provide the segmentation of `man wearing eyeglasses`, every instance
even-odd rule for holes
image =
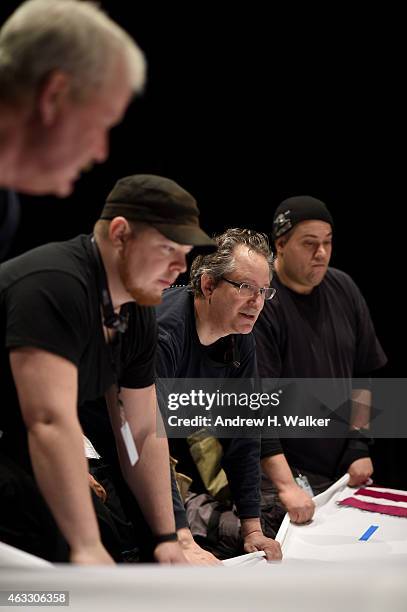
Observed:
[[[278,298],[265,307],[254,330],[255,334],[259,372],[263,378],[341,379],[347,381],[349,401],[342,404],[345,432],[349,426],[350,438],[297,438],[282,439],[279,450],[275,441],[262,440],[262,466],[265,473],[273,481],[275,489],[266,478],[263,482],[264,501],[274,509],[275,530],[287,509],[293,522],[304,523],[312,518],[314,505],[309,495],[297,485],[300,484],[311,493],[318,494],[346,472],[350,475],[349,486],[360,486],[373,474],[373,466],[369,454],[369,436],[362,433],[368,422],[371,397],[369,378],[374,371],[385,365],[386,357],[377,339],[366,302],[352,279],[342,271],[329,267],[332,249],[333,219],[325,204],[318,199],[308,196],[286,198],[277,209],[273,221],[273,235],[277,254],[273,284],[277,289]],[[352,379],[357,379],[357,387],[352,389]]]
[[[159,337],[156,369],[158,378],[257,378],[257,371],[254,339],[251,332],[265,302],[273,297],[275,289],[270,287],[272,258],[267,239],[264,235],[245,229],[230,229],[215,239],[218,247],[216,253],[198,256],[192,263],[189,287],[175,287],[164,292],[162,304],[156,307],[159,330]],[[259,483],[260,444],[258,439],[222,439],[221,441],[222,466],[225,470],[241,525],[241,540],[237,539],[235,551],[231,541],[227,553],[222,547],[220,529],[212,536],[216,541],[212,547],[206,541],[202,542],[220,557],[246,552],[264,550],[268,559],[281,559],[280,545],[264,535],[260,524]],[[171,439],[170,450],[179,462],[177,469],[193,478],[191,488],[195,494],[206,495],[205,502],[210,503],[202,462],[197,465],[193,462],[185,439]],[[177,524],[180,541],[192,539],[186,520],[180,523],[178,514]],[[205,528],[201,533],[191,530],[204,539]]]

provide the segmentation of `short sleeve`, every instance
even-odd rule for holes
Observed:
[[[157,339],[157,325],[154,310],[149,307],[141,307],[135,304],[129,304],[130,310],[129,325],[123,345],[122,356],[122,366],[119,381],[120,385],[127,388],[145,388],[152,385],[155,381],[155,366]]]
[[[266,303],[255,325],[254,330],[258,368],[260,377],[265,378],[280,378],[282,367],[281,342],[281,338],[277,324],[277,317],[273,317],[273,313],[271,307]]]
[[[382,367],[386,364],[387,360],[386,356],[376,336],[376,334],[367,304],[364,298],[356,285],[352,281],[353,289],[353,297],[355,305],[357,320],[356,351],[354,365],[354,376],[362,376],[370,373]]]
[[[88,335],[90,327],[90,317],[86,292],[85,288],[80,281],[73,276],[62,272],[47,271],[31,274],[21,279],[8,288],[5,300],[7,321],[6,325],[5,344],[8,349],[19,347],[33,347],[45,350],[65,358],[78,366]]]
[[[158,378],[176,378],[177,374],[179,359],[179,348],[175,340],[175,337],[160,328],[158,336],[158,340],[156,362],[156,372]]]

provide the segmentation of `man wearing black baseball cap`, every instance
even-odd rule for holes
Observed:
[[[324,490],[337,478],[348,471],[352,487],[366,482],[373,472],[367,437],[354,433],[367,424],[362,416],[369,412],[370,402],[369,375],[386,364],[386,357],[377,339],[366,302],[352,279],[342,271],[329,267],[332,250],[333,218],[323,201],[310,196],[296,196],[284,200],[275,211],[272,232],[277,254],[273,284],[277,291],[275,300],[267,302],[254,329],[260,375],[264,378],[307,378],[344,379],[365,378],[362,388],[347,391],[352,398],[346,418],[354,434],[349,438],[297,438],[282,439],[280,449],[274,441],[264,440],[262,446],[262,470],[274,482],[275,490],[266,479],[262,490],[268,506],[280,502],[280,512],[274,510],[275,529],[287,509],[293,522],[303,523],[313,518],[314,504],[308,495],[299,486],[309,490],[307,477],[314,493]],[[355,408],[357,403],[361,410],[353,410],[354,422],[350,417],[350,410]]]
[[[70,549],[69,560],[81,564],[113,563],[102,543],[89,491],[81,427],[78,420],[77,406],[106,394],[124,476],[137,499],[155,538],[155,559],[161,562],[186,562],[176,538],[171,495],[168,448],[166,439],[156,437],[156,403],[154,381],[154,362],[156,335],[154,310],[147,307],[160,301],[162,290],[174,282],[177,276],[186,269],[186,254],[195,246],[214,248],[214,243],[199,227],[197,206],[193,197],[173,181],[153,175],[136,175],[120,180],[109,196],[93,236],[82,235],[68,242],[47,244],[9,261],[2,266],[0,276],[1,341],[1,394],[9,398],[7,410],[1,411],[0,428],[3,433],[0,444],[0,485],[12,485],[2,490],[19,490],[26,502],[0,499],[0,540],[51,560],[67,560],[57,549],[51,534],[41,530],[41,516],[32,508],[40,508],[43,517],[49,509]],[[28,536],[34,523],[39,532]],[[27,489],[33,502],[27,503]]]
[[[126,177],[118,181],[108,197],[100,218],[95,227],[95,237],[102,254],[109,260],[115,261],[122,286],[137,303],[151,305],[161,302],[162,291],[170,286],[181,272],[185,271],[185,256],[194,245],[209,250],[215,250],[215,243],[199,227],[199,211],[195,198],[172,180],[160,176],[140,174]],[[117,235],[114,239],[116,228],[120,228]],[[122,241],[121,245],[116,242],[118,238]]]
[[[107,198],[105,206],[101,214],[101,219],[112,219],[120,215],[124,217],[129,221],[144,222],[154,227],[167,238],[178,243],[209,247],[213,251],[216,247],[215,242],[207,236],[199,226],[199,211],[196,201],[191,194],[170,179],[154,175],[139,174],[126,177],[119,180]]]

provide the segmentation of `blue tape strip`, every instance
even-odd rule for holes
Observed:
[[[379,527],[378,525],[371,525],[359,539],[359,541],[367,541]]]

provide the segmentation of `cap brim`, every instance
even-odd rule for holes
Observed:
[[[197,226],[185,225],[163,224],[153,223],[152,225],[167,238],[179,244],[187,245],[191,245],[195,247],[205,247],[206,251],[214,252],[217,248],[216,242],[209,237],[202,229]]]

